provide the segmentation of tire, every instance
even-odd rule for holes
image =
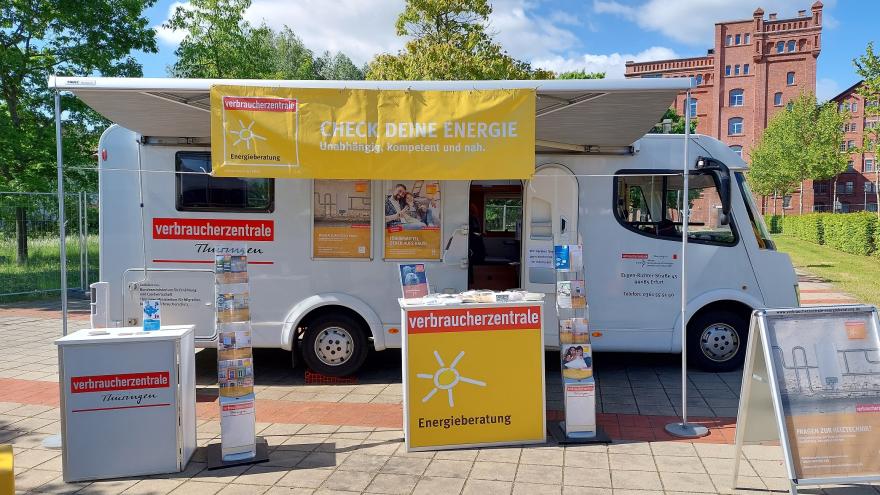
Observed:
[[[721,309],[699,313],[688,323],[688,360],[690,364],[702,370],[712,372],[724,372],[733,371],[741,368],[744,362],[748,332],[748,320],[743,314],[733,311]]]
[[[303,359],[308,367],[315,372],[328,376],[341,377],[350,375],[359,370],[368,355],[369,345],[363,325],[347,315],[327,315],[317,317],[308,324],[301,345]]]

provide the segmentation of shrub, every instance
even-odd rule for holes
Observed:
[[[825,244],[844,252],[860,255],[868,255],[876,250],[875,235],[877,228],[877,216],[867,212],[858,212],[858,213],[827,215],[827,218],[823,219]]]
[[[818,244],[823,244],[823,220],[827,214],[816,213],[811,214],[786,216],[783,221],[783,233],[797,238]]]
[[[778,234],[783,232],[783,228],[782,221],[783,217],[780,215],[765,214],[764,217],[765,223],[771,234]]]

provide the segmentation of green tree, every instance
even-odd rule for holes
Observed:
[[[404,48],[396,54],[380,54],[370,62],[366,78],[373,80],[455,80],[548,79],[553,77],[552,72],[533,68],[527,63],[511,57],[492,37],[485,29],[492,10],[488,0],[408,0],[396,23],[396,32],[400,36],[409,38]]]
[[[314,67],[315,73],[318,79],[331,80],[363,80],[365,77],[365,70],[356,66],[349,57],[342,53],[331,54],[329,51],[325,51],[322,55],[314,60]]]
[[[74,75],[141,76],[141,66],[130,53],[135,50],[156,52],[155,33],[142,13],[154,0],[81,0],[76,2],[56,0],[4,0],[0,5],[0,191],[46,191],[57,187],[56,177],[53,94],[48,87],[48,77],[53,74]],[[94,189],[97,175],[84,172],[81,167],[94,167],[93,153],[105,121],[72,96],[63,95],[65,184],[71,190]],[[19,229],[19,261],[26,262],[26,229]]]
[[[797,190],[798,178],[791,174],[792,169],[781,166],[784,160],[781,154],[786,152],[786,146],[783,139],[787,132],[782,127],[788,124],[784,119],[774,118],[770,122],[767,128],[756,145],[750,152],[750,167],[747,173],[747,179],[752,190],[755,194],[774,197],[772,214],[776,214],[776,197],[785,196]],[[785,214],[784,208],[781,213]]]
[[[878,216],[880,216],[880,172],[880,166],[877,162],[875,151],[877,144],[880,140],[880,56],[874,52],[873,41],[866,46],[865,54],[853,61],[857,72],[863,81],[858,90],[858,94],[863,97],[863,105],[865,117],[864,140],[858,150],[862,154],[871,154],[874,158],[875,177],[874,182],[875,200],[878,205]]]
[[[815,96],[811,94],[802,94],[787,105],[787,109],[774,115],[759,142],[751,151],[752,167],[780,167],[778,172],[762,171],[752,175],[756,190],[764,191],[775,183],[781,190],[786,183],[800,190],[799,212],[803,214],[803,186],[806,180],[828,180],[846,170],[848,156],[839,152],[839,145],[843,137],[842,127],[848,116],[829,103],[818,105]],[[760,180],[769,180],[767,184],[760,184]]]
[[[668,108],[665,112],[659,123],[654,126],[649,132],[650,133],[684,134],[685,128],[684,117],[676,112],[673,108]],[[696,131],[697,123],[697,119],[692,117],[690,123],[690,132],[693,133]]]
[[[274,54],[276,37],[266,25],[254,27],[242,17],[251,4],[251,0],[192,0],[188,4],[179,6],[163,27],[176,31],[184,31],[186,35],[175,52],[177,60],[168,70],[173,77],[203,78],[264,78],[276,72]]]
[[[605,72],[594,72],[588,73],[584,68],[579,70],[571,71],[566,71],[555,75],[555,79],[603,79],[607,76]]]

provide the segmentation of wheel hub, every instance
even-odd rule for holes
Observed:
[[[350,333],[344,328],[334,326],[326,328],[320,332],[315,341],[315,354],[323,364],[331,366],[337,366],[343,364],[349,360],[353,353],[354,343]]]
[[[712,361],[719,362],[723,362],[732,358],[738,351],[740,344],[739,337],[734,328],[728,324],[722,323],[717,323],[707,326],[702,332],[700,341],[703,354]]]

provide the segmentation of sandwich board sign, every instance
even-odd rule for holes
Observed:
[[[733,479],[736,483],[743,444],[778,440],[783,450],[791,493],[796,494],[798,485],[849,483],[880,481],[880,326],[876,307],[863,305],[758,310],[752,314],[736,429],[736,456]]]

